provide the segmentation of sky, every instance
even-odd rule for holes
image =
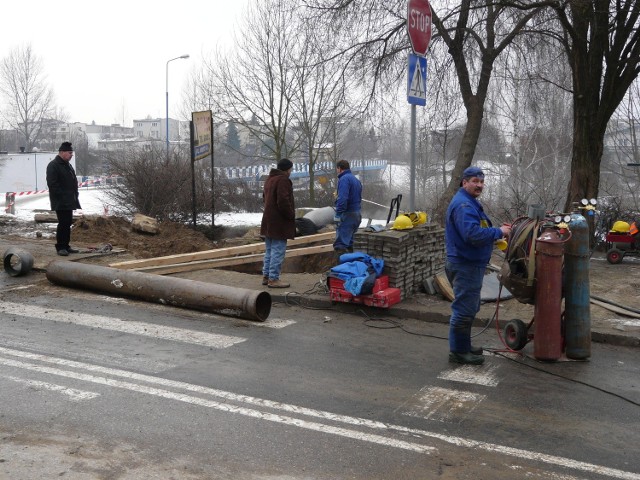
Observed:
[[[91,2],[84,0],[62,0],[55,2],[41,0],[3,2],[0,30],[0,60],[6,58],[10,51],[18,46],[31,45],[33,53],[42,59],[47,81],[54,91],[56,104],[64,110],[72,122],[111,124],[115,123],[130,127],[134,118],[165,118],[167,82],[167,60],[186,54],[191,58],[175,60],[168,64],[169,117],[177,118],[182,98],[182,91],[189,73],[201,65],[202,61],[218,48],[232,47],[239,19],[247,5],[253,0],[214,0],[206,1],[186,0],[170,3],[145,0],[112,0],[108,2]]]

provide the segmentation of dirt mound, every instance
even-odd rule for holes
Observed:
[[[137,258],[149,258],[161,256],[194,252],[218,248],[218,244],[210,240],[202,233],[182,224],[173,222],[159,222],[160,230],[158,234],[151,234],[134,231],[129,221],[120,217],[111,216],[107,217],[99,216],[94,218],[83,218],[74,223],[71,236],[72,243],[89,247],[102,245],[108,243],[115,247],[123,248]]]

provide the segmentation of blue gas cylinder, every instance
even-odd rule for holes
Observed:
[[[586,218],[580,213],[573,212],[569,224],[569,228],[572,234],[570,240],[565,244],[564,257],[564,282],[563,287],[565,298],[565,353],[568,358],[579,360],[584,360],[589,358],[591,354],[591,326],[590,303],[589,268],[590,253],[589,248],[589,228]]]

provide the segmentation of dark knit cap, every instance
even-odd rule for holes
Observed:
[[[59,150],[59,152],[68,151],[73,151],[72,144],[71,142],[64,142],[60,145]]]
[[[279,161],[276,168],[282,171],[286,171],[292,168],[293,167],[293,163],[288,159],[284,158]]]

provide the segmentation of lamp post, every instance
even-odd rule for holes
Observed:
[[[166,138],[167,156],[169,153],[169,103],[168,82],[168,71],[169,63],[175,60],[180,59],[188,59],[190,55],[186,54],[171,59],[166,62]]]

